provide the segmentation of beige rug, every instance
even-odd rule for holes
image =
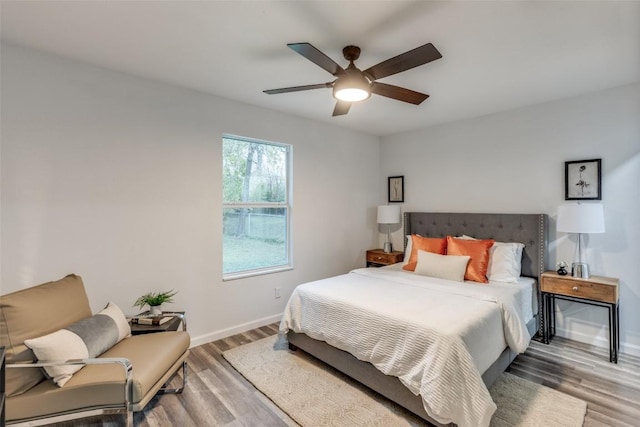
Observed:
[[[423,426],[427,424],[418,417],[391,402],[323,363],[301,351],[288,352],[286,338],[278,336],[273,336],[226,351],[223,355],[242,375],[300,425],[305,427],[318,426],[352,427],[357,426]],[[582,426],[586,410],[586,402],[506,373],[491,388],[491,394],[498,407],[490,426],[497,427],[515,426],[526,427],[561,427]]]

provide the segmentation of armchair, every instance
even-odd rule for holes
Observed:
[[[127,426],[133,426],[133,412],[141,411],[156,394],[164,392],[181,392],[186,384],[187,374],[186,358],[189,352],[190,339],[187,332],[175,331],[126,337],[97,357],[71,360],[37,360],[33,352],[25,345],[25,341],[49,334],[91,316],[91,312],[82,280],[79,276],[69,275],[62,279],[12,293],[0,297],[0,345],[6,346],[6,421],[8,425],[40,425],[101,414],[120,413],[125,415]],[[73,374],[61,388],[43,375],[42,368],[58,367],[62,365],[79,365],[84,367]],[[182,385],[175,389],[165,389],[165,385],[178,371],[182,368]]]

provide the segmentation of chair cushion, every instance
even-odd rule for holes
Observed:
[[[123,368],[119,365],[88,365],[73,375],[64,387],[60,388],[50,381],[44,381],[22,394],[7,399],[6,412],[7,420],[22,420],[43,415],[88,409],[95,407],[122,407],[124,401],[123,390],[125,375]],[[175,331],[132,336],[121,341],[99,357],[124,357],[129,359],[133,365],[132,404],[139,411],[149,401],[166,380],[167,372],[173,372],[180,367],[180,362],[186,358],[191,340],[187,332]]]
[[[132,363],[134,375],[132,394],[132,402],[137,404],[155,386],[157,382],[169,369],[188,349],[190,345],[190,337],[187,332],[179,331],[171,331],[138,335],[127,338],[103,354],[101,357],[124,357],[129,359]]]
[[[81,319],[91,316],[91,310],[81,277],[73,274],[58,280],[0,296],[0,341],[6,348],[6,363],[27,363],[36,361],[36,357],[30,349],[25,346],[24,340],[48,334]],[[44,375],[40,369],[12,369],[6,370],[6,393],[7,397],[23,393],[44,379]]]

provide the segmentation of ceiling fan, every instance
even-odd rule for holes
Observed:
[[[269,94],[276,94],[308,90],[324,88],[332,88],[337,102],[333,112],[333,116],[343,115],[348,113],[352,103],[368,99],[372,93],[401,101],[418,105],[426,99],[429,95],[393,85],[378,82],[379,79],[399,73],[441,58],[440,52],[430,43],[424,45],[384,61],[362,71],[354,65],[354,61],[358,59],[361,51],[359,47],[350,45],[343,48],[344,58],[350,62],[345,70],[329,57],[309,43],[292,43],[286,45],[296,52],[335,76],[335,80],[325,83],[268,90],[262,92]]]

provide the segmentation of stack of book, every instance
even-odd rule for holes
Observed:
[[[130,319],[131,324],[148,325],[158,326],[163,324],[171,320],[174,316],[159,316],[142,315],[138,316],[135,316]]]

